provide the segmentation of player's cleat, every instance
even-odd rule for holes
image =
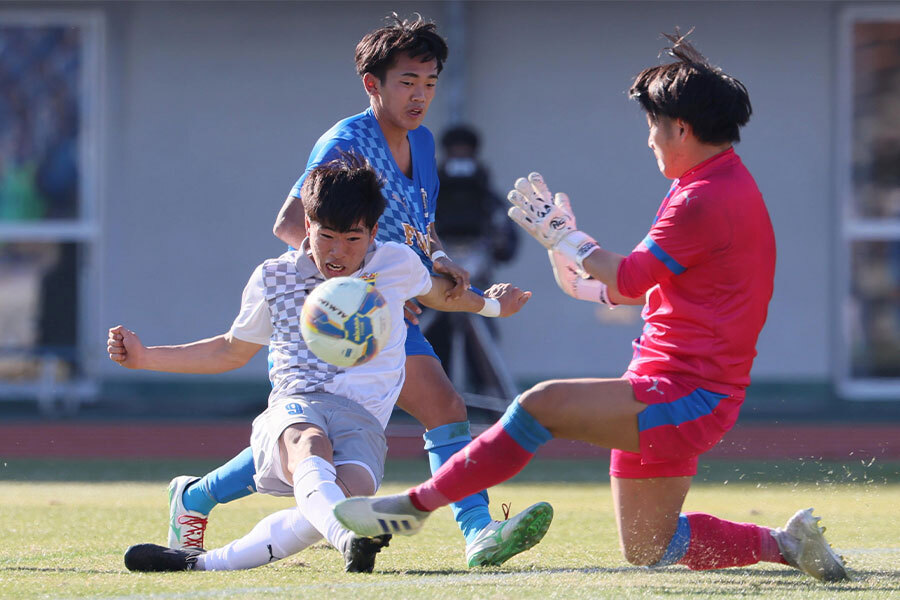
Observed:
[[[371,573],[374,568],[376,554],[384,547],[387,547],[392,537],[391,535],[384,535],[373,537],[365,537],[354,534],[348,538],[346,546],[343,551],[345,563],[345,571],[350,572]]]
[[[407,493],[382,497],[351,497],[337,503],[333,510],[335,517],[343,526],[361,536],[374,537],[385,534],[413,535],[418,532],[425,520],[432,513],[415,509]]]
[[[185,475],[174,478],[169,484],[168,489],[170,511],[168,533],[168,546],[173,549],[192,550],[203,550],[204,536],[208,521],[208,516],[199,512],[187,510],[184,506],[182,496],[185,488],[200,478]]]
[[[140,544],[129,547],[124,556],[125,567],[131,571],[152,572],[169,572],[194,570],[198,555],[202,554],[203,550],[185,550],[168,548],[154,544]]]
[[[823,535],[825,528],[817,526],[821,518],[812,516],[813,508],[799,510],[787,523],[783,529],[779,528],[773,531],[773,535],[784,558],[789,564],[820,581],[833,582],[850,579],[846,571],[841,557],[836,554]]]
[[[548,529],[553,517],[553,507],[544,501],[529,507],[511,519],[503,521],[493,521],[482,530],[471,543],[467,544],[466,553],[468,567],[501,565],[512,557],[531,548],[541,541]]]

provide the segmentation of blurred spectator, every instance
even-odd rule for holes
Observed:
[[[492,190],[488,170],[478,159],[480,139],[475,130],[465,125],[457,125],[445,131],[441,138],[444,158],[439,168],[440,188],[436,218],[436,229],[449,255],[469,271],[473,285],[483,289],[493,282],[493,270],[497,264],[510,261],[515,255],[518,239],[518,227],[506,216],[507,203]],[[488,371],[492,368],[483,350],[475,339],[467,319],[476,317],[461,316],[450,313],[438,313],[427,329],[428,337],[457,389],[481,393],[503,395],[496,388],[490,389],[490,382],[495,378]],[[462,341],[466,358],[466,381],[458,381],[452,363],[454,331],[463,332]],[[495,333],[494,323],[487,323],[491,333]]]
[[[468,126],[459,125],[446,130],[441,139],[445,160],[439,167],[440,189],[436,226],[439,236],[444,243],[459,246],[478,246],[486,255],[485,273],[472,273],[473,279],[479,274],[483,284],[493,264],[507,262],[513,258],[517,247],[517,227],[506,215],[507,205],[491,188],[488,170],[478,159],[480,141],[476,132]]]

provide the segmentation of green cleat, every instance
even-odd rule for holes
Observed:
[[[544,501],[529,507],[511,519],[503,521],[494,521],[483,529],[471,543],[467,545],[466,552],[468,567],[501,565],[512,557],[531,548],[541,541],[548,530],[553,517],[553,507]]]

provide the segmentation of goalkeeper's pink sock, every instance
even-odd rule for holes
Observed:
[[[520,406],[517,398],[498,422],[453,456],[426,482],[407,491],[413,504],[418,510],[431,511],[503,482],[517,474],[531,459],[539,446],[553,438],[551,433]]]
[[[781,554],[770,528],[760,526],[750,523],[739,523],[728,521],[704,513],[686,513],[690,528],[690,540],[687,550],[678,562],[693,570],[704,570],[751,565],[761,561],[787,564]]]

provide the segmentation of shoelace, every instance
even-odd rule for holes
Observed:
[[[508,520],[511,509],[511,503],[507,504],[508,503],[502,503],[501,506],[504,516],[504,520]]]
[[[178,518],[178,523],[188,528],[182,536],[184,540],[183,545],[184,548],[192,548],[202,550],[203,546],[205,528],[207,527],[208,519],[204,517],[199,517],[188,515],[183,515]]]

